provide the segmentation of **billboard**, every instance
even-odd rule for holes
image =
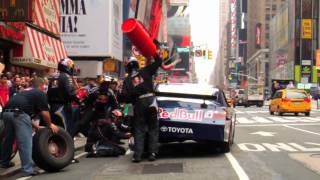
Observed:
[[[83,0],[78,3],[76,7],[74,4],[74,0],[63,0],[60,16],[61,30],[61,37],[67,50],[69,56],[86,57],[114,57],[115,59],[122,60],[122,33],[120,28],[122,21],[122,0]]]
[[[32,1],[20,0],[1,0],[0,7],[0,21],[32,21]]]
[[[34,24],[56,35],[59,35],[60,24],[59,23],[60,5],[60,1],[61,1],[62,5],[65,5],[61,8],[66,8],[65,4],[69,1],[68,0],[38,0],[34,0],[35,8],[34,12],[33,19]],[[73,6],[69,7],[68,5],[68,10],[73,8]]]

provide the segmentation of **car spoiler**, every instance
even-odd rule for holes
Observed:
[[[217,100],[217,96],[213,95],[205,95],[189,94],[174,93],[164,92],[155,92],[156,96],[161,97],[169,97],[182,98],[199,99],[208,100],[212,100],[216,101]]]

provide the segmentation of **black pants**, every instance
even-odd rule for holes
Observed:
[[[50,104],[50,112],[51,118],[53,123],[64,128],[73,138],[74,136],[74,123],[75,125],[73,118],[72,106],[71,103],[67,103],[69,104]]]
[[[80,118],[80,121],[75,122],[74,130],[73,134],[75,135],[80,132],[84,135],[87,136],[88,136],[88,132],[90,127],[90,123],[94,118],[95,112],[91,107],[86,109]]]
[[[135,104],[134,109],[134,115],[135,117],[133,123],[134,135],[135,145],[134,150],[135,148],[135,157],[140,159],[144,151],[145,141],[145,137],[147,134],[148,152],[151,153],[157,153],[158,151],[159,126],[158,118],[157,117],[157,107],[155,99],[155,97],[146,97],[148,98],[139,99],[137,103]]]

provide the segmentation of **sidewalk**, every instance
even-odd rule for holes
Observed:
[[[17,154],[13,160],[11,161],[15,163],[15,166],[11,168],[7,169],[4,169],[0,168],[0,179],[2,179],[4,177],[9,177],[14,175],[18,173],[21,167],[19,156],[19,154]],[[78,151],[83,148],[86,142],[86,138],[76,138],[75,141],[75,150]]]

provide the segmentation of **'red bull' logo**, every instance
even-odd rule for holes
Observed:
[[[207,111],[201,110],[197,110],[191,111],[184,109],[176,108],[172,111],[169,112],[163,109],[164,108],[159,108],[159,115],[161,119],[172,119],[179,120],[198,121],[202,121],[206,119],[225,119],[226,117],[226,113],[214,111],[212,110]]]

